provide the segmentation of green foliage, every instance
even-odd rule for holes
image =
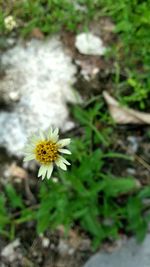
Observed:
[[[7,211],[5,205],[6,200],[4,195],[2,194],[1,193],[0,200],[0,235],[1,233],[5,235],[6,234],[7,236],[7,232],[5,230],[6,226],[10,223],[9,214],[8,216]]]
[[[0,9],[0,34],[2,31],[3,33],[5,29],[4,22],[4,16],[2,11]]]
[[[12,207],[15,208],[22,208],[24,207],[21,196],[19,196],[11,184],[7,184],[5,188],[7,196],[10,202]]]
[[[101,124],[101,133],[98,129],[98,122],[103,120],[103,105],[97,104],[84,110],[80,107],[76,107],[73,111],[74,115],[78,120],[82,134],[77,138],[73,138],[70,148],[72,152],[72,164],[67,172],[61,171],[57,175],[58,179],[57,183],[54,179],[48,180],[44,180],[41,184],[38,195],[38,203],[33,206],[28,206],[24,203],[23,199],[10,184],[6,184],[4,193],[0,198],[0,233],[7,234],[12,240],[15,236],[15,230],[17,225],[30,221],[35,221],[36,225],[37,233],[42,233],[48,230],[54,230],[60,225],[64,225],[67,233],[72,226],[78,225],[81,231],[85,231],[91,238],[93,242],[93,249],[97,248],[105,239],[109,239],[114,240],[118,238],[120,230],[126,233],[134,233],[139,241],[143,240],[146,233],[150,218],[149,207],[144,205],[144,200],[150,198],[150,187],[146,186],[142,188],[138,188],[136,179],[132,177],[117,177],[109,171],[109,165],[112,158],[121,159],[127,161],[133,160],[126,155],[122,155],[116,151],[112,151],[113,135],[113,126],[110,124],[111,131],[105,128],[105,132]]]
[[[127,204],[127,213],[129,224],[128,229],[134,231],[136,235],[138,240],[141,241],[144,239],[147,229],[147,224],[146,217],[143,217],[142,214],[143,206],[141,201],[138,196],[134,197],[130,197]]]
[[[13,186],[10,183],[5,186],[5,190],[3,194],[1,194],[0,199],[0,234],[1,234],[12,240],[13,239],[15,238],[15,231],[17,224],[23,223],[35,219],[34,207],[26,207],[24,203],[22,195],[17,193],[17,192]]]
[[[26,1],[17,1],[13,3],[13,11],[9,3],[5,6],[7,6],[4,10],[4,16],[7,16],[10,12],[16,19],[18,23],[18,29],[23,35],[27,35],[31,32],[33,28],[37,27],[45,34],[53,33],[59,31],[63,28],[70,31],[77,31],[79,24],[84,24],[84,28],[87,25],[91,18],[93,18],[95,13],[95,6],[93,6],[93,0],[85,0],[83,1],[79,0],[75,3],[67,0],[38,0],[36,1],[28,0]]]
[[[128,0],[120,0],[116,1],[112,0],[102,0],[103,4],[105,8],[105,13],[113,19],[115,23],[115,31],[118,35],[119,39],[113,46],[112,53],[116,61],[120,65],[119,72],[120,70],[119,77],[123,71],[125,75],[124,81],[118,80],[116,85],[116,89],[119,94],[120,99],[123,103],[128,104],[140,109],[150,109],[148,99],[150,95],[150,80],[149,76],[150,66],[150,52],[149,48],[150,44],[150,37],[149,33],[150,21],[150,1]],[[119,71],[117,67],[116,72]]]
[[[150,1],[145,1],[133,0],[135,1],[125,0],[114,1],[112,0],[107,0],[103,2],[107,6],[107,10],[108,14],[115,18],[116,26],[116,32],[120,34],[123,44],[125,51],[131,57],[126,59],[132,66],[134,62],[139,63],[143,60],[144,66],[149,68],[150,58],[149,49],[150,39],[149,35],[150,17]]]

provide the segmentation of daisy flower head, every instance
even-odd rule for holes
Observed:
[[[17,27],[17,24],[13,16],[10,15],[6,17],[5,16],[4,21],[5,27],[8,31],[12,31],[13,29]]]
[[[70,163],[60,154],[71,154],[71,153],[68,149],[64,148],[70,144],[70,138],[63,139],[59,139],[59,132],[58,128],[54,129],[50,128],[48,131],[44,132],[40,131],[37,135],[35,134],[31,136],[28,140],[28,143],[25,148],[24,151],[26,154],[24,161],[36,160],[41,165],[38,173],[38,177],[42,176],[42,181],[46,176],[48,180],[49,179],[50,179],[54,166],[54,164],[64,170],[68,170],[67,169],[66,165],[70,165]]]

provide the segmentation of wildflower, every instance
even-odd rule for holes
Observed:
[[[30,144],[26,145],[24,152],[25,151],[26,155],[24,159],[24,161],[37,160],[41,165],[41,166],[38,173],[38,177],[42,176],[42,181],[46,176],[48,180],[49,179],[50,179],[54,166],[54,162],[58,168],[59,167],[64,170],[68,170],[67,169],[66,165],[70,165],[70,164],[65,158],[61,156],[61,153],[67,154],[71,154],[70,150],[63,148],[71,143],[69,138],[59,140],[59,136],[58,133],[59,131],[57,127],[54,131],[51,127],[47,132],[41,132],[37,135],[34,134],[33,136],[29,138],[29,143]]]
[[[4,22],[5,26],[8,31],[12,31],[15,27],[16,29],[17,24],[13,16],[10,15],[10,16],[5,17]]]

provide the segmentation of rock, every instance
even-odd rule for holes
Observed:
[[[20,81],[19,77],[16,77],[11,74],[10,75],[8,70],[7,75],[5,73],[5,67],[4,70],[4,74],[1,79],[0,82],[0,102],[1,110],[3,106],[8,108],[8,109],[13,107],[14,104],[18,101],[19,101],[21,96],[20,97],[19,86],[21,85],[21,81]],[[16,85],[17,83],[17,87],[16,89]]]
[[[81,242],[79,246],[80,251],[84,251],[82,252],[86,251],[90,251],[91,249],[91,240],[87,238],[83,238],[82,240],[81,238]]]
[[[126,170],[129,175],[136,175],[136,170],[132,168],[127,168]]]
[[[59,242],[58,247],[58,251],[61,256],[65,256],[68,255],[69,250],[69,246],[68,242],[64,241],[66,240],[60,239]]]
[[[132,155],[133,154],[137,153],[139,146],[139,144],[140,138],[139,138],[135,136],[128,136],[127,138],[128,144],[129,142],[128,149],[128,153]]]
[[[81,54],[88,55],[98,55],[100,56],[105,54],[106,49],[103,44],[102,40],[97,36],[92,34],[93,33],[81,33],[76,36],[75,45],[78,50]]]
[[[41,243],[43,248],[48,248],[50,244],[50,242],[49,238],[48,238],[42,234],[38,235],[40,236]]]
[[[11,107],[11,110],[3,108],[0,114],[0,145],[5,148],[6,148],[9,153],[17,156],[23,154],[22,150],[26,142],[27,136],[39,129],[45,130],[50,126],[56,126],[60,128],[64,131],[73,127],[73,122],[68,119],[68,111],[66,103],[70,101],[72,103],[77,101],[77,98],[73,92],[72,87],[75,81],[76,66],[72,64],[72,59],[64,48],[58,36],[56,36],[46,41],[42,41],[33,39],[25,44],[20,42],[15,46],[4,53],[3,54],[1,60],[5,70],[5,74],[2,78],[0,93],[3,92],[3,99],[6,104]]]
[[[0,52],[3,51],[8,50],[6,49],[10,48],[14,46],[16,42],[16,37],[15,39],[13,35],[13,37],[9,37],[9,38],[3,35],[3,36],[0,37]],[[0,61],[1,59],[1,54],[0,56]],[[1,69],[1,65],[0,67]]]
[[[1,256],[7,259],[7,262],[12,262],[17,259],[21,257],[19,256],[21,256],[19,252],[16,251],[16,249],[20,246],[20,242],[19,239],[14,240],[12,243],[8,244],[6,247],[5,246],[1,252]]]
[[[137,244],[135,240],[133,238],[126,242],[126,243],[121,249],[117,250],[112,253],[100,252],[93,256],[84,266],[85,267],[142,267],[149,267],[150,263],[150,234],[148,234],[145,240],[142,244]]]
[[[43,248],[48,248],[50,243],[50,240],[48,238],[44,237],[42,240],[42,244]]]

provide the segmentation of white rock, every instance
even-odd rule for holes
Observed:
[[[15,240],[9,244],[5,247],[4,248],[1,252],[1,256],[6,258],[8,262],[12,262],[16,259],[18,258],[18,253],[15,252],[15,249],[20,246],[20,242],[19,239],[17,239]]]
[[[19,93],[17,92],[10,92],[9,95],[10,99],[15,102],[15,101],[19,101]]]
[[[70,248],[69,247],[69,246],[65,240],[61,239],[60,240],[58,246],[58,250],[61,256],[64,256],[68,254]]]
[[[43,237],[42,240],[42,245],[44,248],[48,248],[49,244],[50,244],[50,240],[46,237]]]
[[[139,145],[139,143],[140,139],[138,137],[134,136],[128,136],[127,139],[129,143],[129,148],[128,149],[129,153],[133,154],[137,152]]]
[[[75,249],[73,248],[69,248],[68,253],[68,255],[73,255],[75,253]]]
[[[122,248],[115,251],[111,253],[101,252],[98,253],[89,260],[84,266],[85,267],[149,267],[150,265],[150,235],[147,235],[147,236],[143,243],[139,244],[137,244],[137,242],[133,238],[128,241]]]
[[[91,33],[81,33],[76,36],[75,45],[77,49],[78,49],[81,54],[90,55],[104,55],[106,49],[103,44],[102,40],[97,36],[96,36]]]
[[[68,111],[66,103],[69,101],[73,103],[77,101],[77,95],[73,92],[72,85],[75,81],[76,66],[72,62],[72,58],[68,55],[58,37],[54,37],[44,42],[37,40],[32,40],[25,45],[18,44],[13,48],[9,50],[2,55],[2,65],[5,66],[6,74],[3,80],[3,88],[5,81],[5,86],[7,89],[8,82],[11,80],[17,93],[18,91],[20,96],[20,101],[17,102],[12,112],[10,112],[3,110],[0,114],[0,145],[4,146],[11,154],[22,155],[22,149],[25,145],[27,136],[32,132],[36,132],[39,128],[43,130],[47,129],[50,126],[56,126],[64,130],[69,129],[73,126],[73,122],[68,119]],[[14,94],[10,97],[17,98]]]

